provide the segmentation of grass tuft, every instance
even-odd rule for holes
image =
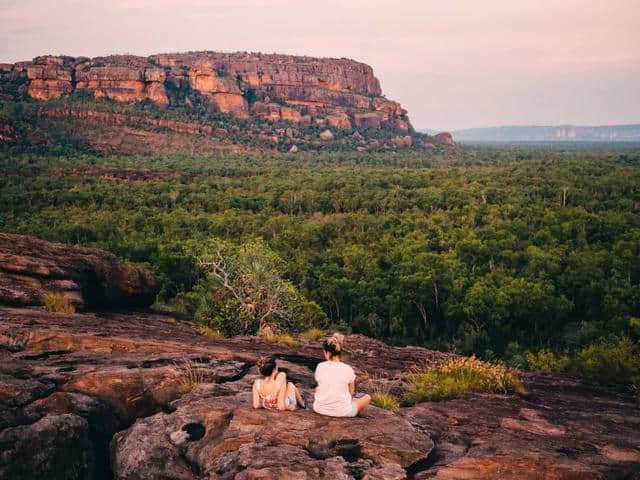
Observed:
[[[178,389],[179,393],[184,394],[190,392],[198,385],[206,382],[206,372],[202,367],[191,360],[186,359],[180,362],[175,362],[173,368],[173,374],[177,377],[179,384]]]
[[[264,337],[267,342],[277,344],[285,345],[291,347],[296,348],[300,346],[300,344],[295,338],[288,334],[277,334],[269,335]]]
[[[485,362],[481,361],[474,357],[464,357],[451,360],[441,366],[424,370],[415,369],[406,376],[410,384],[404,395],[403,401],[408,404],[413,404],[427,400],[444,400],[454,398],[468,392],[493,393],[525,393],[524,388],[516,374],[508,370],[504,365]]]
[[[387,393],[378,392],[371,395],[371,403],[377,407],[389,410],[397,410],[400,406],[400,402],[397,397],[391,394]]]
[[[204,325],[196,325],[194,328],[195,331],[201,335],[206,336],[210,338],[215,340],[219,340],[225,338],[224,333],[217,329]]]
[[[301,334],[300,337],[305,340],[311,342],[317,341],[325,336],[325,331],[321,329],[317,328],[310,328]]]
[[[44,295],[44,309],[50,312],[65,313],[75,313],[75,307],[69,298],[59,293],[48,293]]]

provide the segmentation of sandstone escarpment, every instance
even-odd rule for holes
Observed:
[[[335,128],[389,128],[406,132],[412,129],[405,110],[397,103],[383,97],[379,82],[370,66],[349,59],[330,59],[254,53],[237,53],[196,52],[181,54],[161,54],[145,57],[122,55],[95,58],[56,56],[41,56],[30,62],[20,62],[13,65],[3,64],[0,70],[0,94],[4,94],[20,80],[24,82],[20,91],[38,100],[54,99],[75,92],[88,92],[97,98],[106,97],[125,102],[147,100],[162,105],[188,103],[192,95],[197,94],[206,101],[210,109],[239,118],[258,116],[274,121],[327,124]]]

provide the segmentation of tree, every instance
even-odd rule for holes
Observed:
[[[293,322],[293,314],[298,302],[298,294],[294,286],[282,277],[283,261],[260,239],[237,246],[214,238],[197,258],[200,266],[208,271],[213,281],[213,297],[221,301],[230,298],[237,303],[243,315],[237,320],[241,323],[242,331],[246,333],[257,331],[263,333],[274,328],[286,327]]]

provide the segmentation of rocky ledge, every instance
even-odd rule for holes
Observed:
[[[112,254],[101,250],[48,242],[29,236],[0,233],[0,304],[28,306],[33,305],[43,305],[46,294],[58,294],[66,297],[78,307],[109,308],[145,307],[153,303],[160,287],[159,283],[152,273],[140,268],[126,265]]]
[[[611,389],[553,376],[525,375],[527,396],[472,394],[448,402],[429,402],[391,412],[372,407],[356,419],[331,419],[306,410],[283,414],[251,409],[250,388],[258,373],[254,363],[263,354],[275,354],[291,380],[300,386],[309,405],[312,399],[314,367],[322,356],[319,344],[302,341],[299,348],[275,345],[253,337],[213,340],[195,333],[190,323],[168,316],[149,313],[130,315],[114,313],[57,314],[31,309],[0,307],[0,478],[103,479],[426,479],[540,479],[634,479],[640,470],[640,412],[631,397]],[[451,355],[414,347],[397,348],[354,334],[347,341],[361,390],[369,392],[376,382],[388,382],[401,389],[403,372],[413,364],[434,364],[446,360]]]
[[[106,97],[121,101],[149,100],[159,105],[190,103],[194,92],[206,100],[212,110],[241,118],[255,116],[274,121],[289,121],[295,123],[325,125],[335,128],[391,128],[405,133],[412,130],[406,111],[398,103],[384,98],[379,82],[370,66],[353,60],[254,53],[223,53],[206,51],[170,54],[161,54],[144,57],[129,55],[115,55],[95,58],[60,56],[42,56],[29,61],[0,65],[0,96],[9,98],[20,91],[37,100],[47,100],[82,91],[87,92],[97,98]]]

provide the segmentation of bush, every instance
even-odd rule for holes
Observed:
[[[310,342],[314,342],[320,340],[325,335],[325,331],[318,328],[311,328],[303,332],[300,336],[301,338]]]
[[[524,387],[516,375],[501,364],[494,364],[481,361],[474,357],[465,357],[452,360],[441,366],[424,370],[417,369],[406,375],[410,385],[404,396],[404,403],[413,404],[427,400],[442,400],[454,398],[468,392],[503,393],[524,393]]]
[[[637,345],[626,337],[624,337],[612,344],[604,342],[588,346],[577,353],[570,366],[569,372],[573,374],[605,383],[630,384],[640,379],[640,353]]]
[[[65,313],[75,313],[75,307],[69,298],[59,293],[47,293],[44,297],[44,309],[50,312]]]
[[[371,403],[377,407],[389,410],[396,410],[400,407],[400,403],[398,399],[393,395],[388,393],[379,392],[377,393],[373,393],[371,397]]]
[[[551,351],[546,349],[542,349],[536,353],[527,352],[526,357],[526,364],[530,370],[538,370],[556,372],[564,372],[568,369],[570,361],[569,357],[567,355],[557,356]]]
[[[587,346],[570,356],[566,354],[559,356],[548,350],[543,349],[536,353],[527,354],[528,369],[558,372],[585,378],[603,383],[609,383],[631,385],[640,381],[640,354],[638,344],[627,337],[622,337],[618,339],[610,340],[602,339],[598,342]]]

